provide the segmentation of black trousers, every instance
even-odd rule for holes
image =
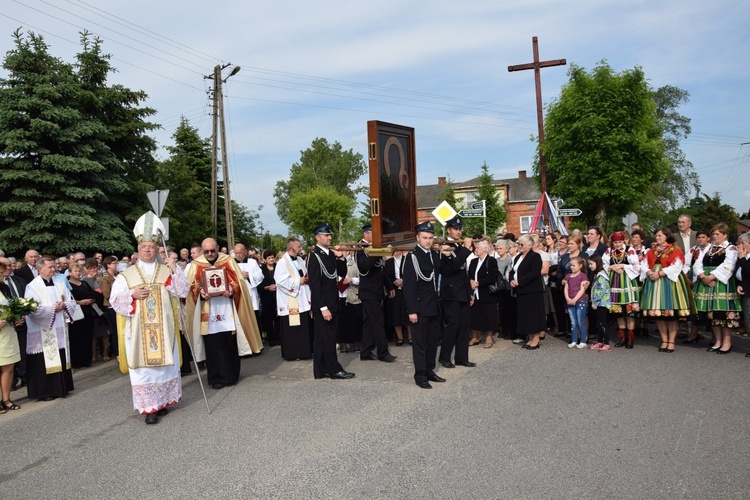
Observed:
[[[238,349],[236,335],[228,331],[205,335],[203,338],[206,354],[206,365],[208,384],[211,385],[219,383],[225,385],[231,385],[236,384],[239,378],[241,365]]]
[[[336,337],[340,312],[331,312],[332,316],[331,321],[325,321],[321,312],[317,310],[314,314],[314,327],[313,370],[315,376],[322,376],[343,371],[343,366],[337,361],[336,344]]]
[[[514,339],[518,338],[517,331],[517,307],[516,298],[511,295],[509,291],[504,291],[501,296],[502,304],[502,329],[503,337],[507,339]]]
[[[595,324],[597,343],[609,344],[609,335],[607,327],[607,319],[608,309],[604,307],[598,307],[594,311],[594,313],[596,320]]]
[[[266,338],[270,346],[280,345],[280,324],[276,309],[276,305],[273,303],[263,303],[261,311],[261,325],[266,334]]]
[[[468,357],[470,336],[470,310],[468,302],[450,301],[441,301],[442,312],[443,332],[439,360],[442,362],[450,362],[452,352],[455,346],[455,363],[465,363],[469,361]]]
[[[375,300],[362,300],[364,320],[360,356],[362,358],[369,356],[376,347],[377,349],[377,356],[380,360],[389,354],[384,325],[384,318],[382,302]]]
[[[417,323],[411,323],[413,361],[415,368],[415,373],[414,377],[416,382],[422,382],[428,380],[429,375],[434,374],[436,363],[437,346],[440,333],[441,316],[427,316],[419,314]]]

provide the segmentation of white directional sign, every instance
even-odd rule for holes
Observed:
[[[562,217],[574,217],[582,215],[582,210],[577,208],[570,208],[568,209],[561,209],[558,211],[558,215]]]
[[[157,190],[153,191],[147,192],[147,196],[150,202],[155,214],[160,218],[165,205],[170,191],[168,190]]]
[[[471,209],[474,210],[484,209],[484,200],[479,200],[481,201],[476,201],[471,203],[470,206]]]
[[[481,209],[475,210],[471,210],[465,209],[467,210],[461,210],[457,213],[461,216],[466,218],[479,217],[484,217],[484,211]]]

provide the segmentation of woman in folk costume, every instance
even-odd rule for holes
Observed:
[[[737,292],[737,285],[734,275],[738,254],[738,249],[727,241],[729,229],[725,223],[718,223],[711,230],[712,244],[701,252],[693,267],[694,275],[697,279],[693,292],[698,313],[701,319],[710,320],[716,342],[707,351],[722,354],[730,353],[731,349],[732,330],[739,328],[741,309],[741,300]]]
[[[685,257],[681,249],[674,245],[675,239],[671,231],[667,228],[660,228],[655,232],[656,247],[646,252],[645,278],[641,298],[641,307],[644,317],[654,318],[662,341],[659,351],[670,353],[674,351],[675,341],[678,329],[678,321],[685,321],[696,312],[689,281],[683,270]]]
[[[158,423],[158,417],[167,413],[167,406],[177,403],[181,398],[182,392],[180,368],[180,341],[178,335],[177,297],[186,297],[189,289],[188,282],[173,258],[166,258],[163,265],[156,261],[160,232],[165,233],[163,225],[153,212],[147,212],[136,222],[134,234],[138,243],[138,257],[136,265],[130,266],[117,276],[111,288],[110,303],[116,312],[120,344],[120,370],[130,375],[134,409],[145,416],[146,425]]]
[[[607,249],[602,257],[604,270],[609,273],[611,300],[610,315],[617,317],[618,330],[617,334],[620,342],[614,345],[620,347],[632,348],[635,335],[635,318],[639,310],[640,290],[641,288],[639,278],[641,271],[638,255],[632,247],[626,247],[625,236],[622,232],[618,231],[611,235],[612,247]]]
[[[59,397],[65,397],[73,388],[70,357],[68,326],[72,321],[72,313],[76,305],[66,286],[60,282],[52,279],[57,272],[57,264],[53,258],[42,258],[35,264],[40,274],[26,286],[25,297],[34,299],[39,303],[39,307],[27,317],[27,353],[28,395],[29,399],[49,400]]]

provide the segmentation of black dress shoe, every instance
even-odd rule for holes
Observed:
[[[364,355],[361,354],[360,356],[360,360],[366,361],[367,360],[376,360],[380,359],[373,353],[371,352]]]
[[[381,358],[380,359],[379,357],[380,361],[391,363],[389,362],[394,362],[397,358],[397,356],[392,355],[389,353],[388,353]]]
[[[149,425],[155,424],[158,423],[158,418],[157,413],[151,413],[146,415],[145,419],[145,423]]]
[[[420,388],[425,389],[431,389],[432,387],[429,381],[424,380],[426,381],[417,381],[416,383]]]
[[[468,362],[457,362],[456,365],[458,365],[468,367],[476,367],[477,365],[477,363],[466,361]]]
[[[214,389],[218,390],[223,388],[224,386],[224,384],[220,383],[215,383],[210,386]]]
[[[732,351],[732,347],[731,347],[727,350],[720,350],[720,349],[716,351],[718,355],[719,354],[727,354],[731,352]]]
[[[435,374],[431,374],[429,375],[428,376],[428,380],[432,382],[434,382],[441,383],[446,381],[447,380]]]
[[[440,361],[440,364],[445,368],[455,368],[455,366],[452,362],[448,361]]]
[[[720,350],[721,346],[717,346],[719,347],[711,347],[705,350],[708,352],[716,352]]]
[[[167,409],[166,407],[161,409],[155,414],[158,416],[164,416],[168,414],[169,412],[168,407]]]
[[[521,346],[525,349],[530,350],[534,350],[540,348],[540,344],[532,345],[527,344],[523,346]]]
[[[748,354],[745,354],[745,357],[750,357],[750,353],[746,353]]]
[[[347,372],[342,370],[342,371],[327,375],[332,379],[350,379],[355,377],[355,373]]]

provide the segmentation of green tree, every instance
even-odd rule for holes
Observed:
[[[197,129],[191,126],[188,120],[182,117],[180,123],[172,136],[174,143],[166,148],[170,156],[158,165],[156,183],[157,189],[168,189],[170,193],[162,215],[170,218],[170,239],[173,247],[186,247],[197,244],[210,234],[211,224],[210,201],[211,153],[209,140],[200,137]]]
[[[295,204],[296,210],[291,209],[293,199],[317,188],[326,187],[339,197],[343,196],[350,200],[348,212],[340,214],[336,211],[336,218],[327,221],[338,226],[338,220],[347,221],[352,217],[357,194],[361,193],[364,188],[356,184],[358,179],[368,170],[361,154],[355,153],[351,149],[345,152],[340,143],[329,144],[325,138],[316,138],[312,143],[311,147],[301,153],[300,161],[292,165],[289,179],[277,182],[274,194],[276,199],[275,203],[279,219],[300,235],[307,235],[311,229],[307,224],[308,217],[297,218],[306,210],[314,215],[318,208],[315,204],[301,207],[299,201]],[[316,200],[315,196],[306,196],[304,200]],[[322,215],[318,219],[327,220]]]
[[[679,113],[678,108],[689,101],[689,92],[673,86],[663,86],[653,92],[652,98],[656,105],[657,116],[664,132],[665,156],[670,165],[670,172],[662,181],[654,184],[641,206],[636,210],[640,221],[648,227],[659,227],[674,221],[683,207],[687,206],[700,192],[700,181],[692,163],[688,161],[680,146],[680,141],[688,137],[691,132],[690,119]]]
[[[253,210],[241,203],[232,200],[234,234],[236,243],[242,243],[246,245],[255,246],[259,245],[261,240],[258,229],[257,229],[260,217],[258,211]],[[260,205],[258,210],[262,210],[264,206]],[[222,234],[226,235],[226,229]]]
[[[351,216],[355,206],[355,200],[337,191],[332,186],[320,186],[301,192],[295,193],[289,201],[288,207],[291,233],[302,236],[308,243],[313,242],[312,229],[322,222],[327,222],[332,225],[335,232],[339,232],[339,226]],[[340,238],[335,235],[336,240]]]
[[[499,228],[507,221],[507,212],[500,203],[497,188],[493,183],[493,176],[490,172],[488,166],[485,161],[482,165],[477,187],[478,191],[476,197],[477,201],[484,200],[486,212],[486,228],[490,236],[494,236]],[[485,222],[483,218],[464,218],[464,235],[484,234],[484,228]]]
[[[652,92],[642,70],[638,67],[617,74],[604,60],[589,73],[582,67],[573,64],[569,71],[569,82],[563,86],[560,96],[549,105],[546,120],[543,150],[547,159],[547,177],[550,194],[563,198],[571,205],[583,209],[584,216],[604,227],[608,217],[620,218],[639,207],[649,195],[653,186],[665,181],[670,171],[670,163],[665,156],[664,130],[660,122]],[[535,173],[540,173],[537,163]]]
[[[691,227],[695,230],[703,229],[708,230],[716,224],[722,222],[727,224],[730,229],[730,235],[736,233],[738,223],[740,219],[739,215],[732,206],[722,203],[719,193],[715,193],[712,197],[706,194],[693,198],[687,206],[679,213],[686,213],[691,216],[693,222]],[[673,218],[673,223],[676,223],[678,213]]]
[[[149,134],[160,127],[146,120],[157,113],[155,109],[142,106],[148,96],[141,90],[132,90],[119,84],[107,85],[108,76],[117,70],[110,64],[111,55],[102,52],[102,40],[84,31],[80,38],[82,49],[76,56],[74,66],[76,79],[80,84],[78,95],[79,108],[86,118],[103,129],[99,139],[101,148],[97,153],[101,163],[107,166],[108,174],[115,174],[125,186],[120,186],[112,182],[102,182],[109,206],[130,228],[148,207],[146,192],[152,189],[157,166],[154,156],[156,142]]]
[[[31,247],[47,253],[63,253],[75,250],[98,250],[117,252],[132,248],[131,237],[117,210],[118,202],[132,193],[126,179],[126,167],[111,149],[118,142],[113,139],[111,122],[101,119],[95,109],[88,109],[86,95],[99,95],[86,79],[85,70],[77,74],[74,67],[51,55],[42,37],[33,33],[25,37],[17,30],[14,35],[15,47],[6,54],[3,64],[9,78],[0,80],[0,191],[5,202],[0,207],[0,245],[12,252]],[[107,112],[117,113],[117,105]]]

